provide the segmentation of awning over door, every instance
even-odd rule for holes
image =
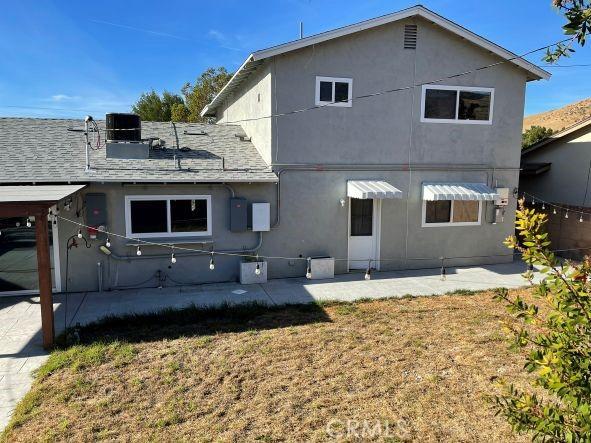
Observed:
[[[423,200],[429,201],[446,200],[496,200],[499,196],[495,190],[483,183],[430,183],[428,184],[423,184]]]
[[[82,189],[86,185],[26,185],[24,186],[0,186],[0,203],[13,202],[56,202]]]
[[[351,180],[347,182],[347,196],[352,198],[363,199],[387,199],[402,198],[402,191],[393,186],[385,181],[375,180]]]

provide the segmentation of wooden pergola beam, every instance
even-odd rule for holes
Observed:
[[[48,218],[48,209],[57,202],[51,201],[34,202],[10,202],[0,203],[0,217],[4,218],[15,217],[24,217],[35,216],[36,245],[40,300],[42,325],[43,345],[45,349],[53,347],[55,337],[51,271],[51,265],[49,243]]]

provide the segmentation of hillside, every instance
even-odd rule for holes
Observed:
[[[570,126],[584,119],[591,117],[591,98],[587,98],[587,99],[567,105],[565,107],[525,117],[523,124],[523,129],[525,130],[534,125],[542,126],[550,128],[556,131],[561,130],[562,128]]]

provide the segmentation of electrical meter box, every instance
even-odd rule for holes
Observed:
[[[261,232],[270,231],[270,203],[252,203],[252,232]]]
[[[247,231],[247,200],[244,198],[230,198],[230,232],[243,232]]]
[[[86,223],[92,227],[107,226],[106,194],[102,193],[89,193],[85,195],[86,215]]]
[[[495,205],[498,206],[507,206],[509,202],[509,188],[495,188],[496,193],[500,196],[495,200]]]

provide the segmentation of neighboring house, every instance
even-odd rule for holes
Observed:
[[[142,123],[142,138],[157,137],[166,141],[165,149],[151,149],[149,159],[108,158],[103,149],[91,152],[89,172],[85,171],[84,134],[67,130],[84,126],[82,121],[23,119],[0,119],[2,162],[0,181],[4,184],[77,183],[88,186],[60,204],[60,215],[92,226],[103,214],[105,227],[110,232],[176,246],[176,264],[171,263],[170,248],[143,245],[141,257],[136,254],[138,241],[111,237],[108,257],[98,249],[107,241],[100,233],[87,250],[81,238],[66,258],[66,239],[76,235],[79,227],[61,219],[53,228],[59,242],[55,254],[57,288],[70,291],[119,288],[236,280],[241,257],[215,256],[215,270],[209,271],[210,255],[184,252],[186,248],[287,257],[267,260],[269,278],[305,275],[307,256],[334,256],[336,273],[370,267],[383,270],[440,267],[442,256],[448,266],[508,262],[513,258],[501,241],[512,232],[519,175],[521,132],[526,82],[550,77],[547,72],[508,51],[419,5],[402,11],[250,54],[229,83],[202,112],[216,120],[216,125]],[[270,202],[270,217],[265,218],[265,206],[256,206],[253,233],[251,205]],[[249,209],[247,228],[240,214],[246,202]],[[509,189],[508,198],[501,201],[497,188]]]
[[[555,249],[569,249],[591,246],[591,194],[590,190],[591,158],[591,119],[586,119],[561,131],[530,147],[523,150],[521,164],[520,191],[526,193],[526,200],[529,205],[537,199],[538,203],[537,208],[541,210],[542,202],[546,202],[544,208],[549,215],[548,230]],[[566,251],[562,255],[577,258],[589,253],[590,250]],[[571,214],[566,219],[567,211]],[[584,212],[581,223],[581,212]]]

